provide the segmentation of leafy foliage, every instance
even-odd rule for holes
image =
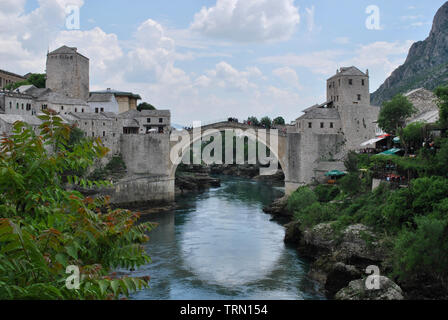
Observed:
[[[263,117],[260,121],[260,125],[263,127],[268,129],[272,127],[272,122],[271,118],[267,117]]]
[[[140,103],[137,107],[138,112],[139,111],[146,110],[156,110],[156,108],[152,105],[146,102],[144,102]]]
[[[314,190],[314,192],[317,196],[319,202],[329,202],[333,200],[339,195],[341,191],[340,190],[337,186],[325,185],[318,185]]]
[[[247,122],[254,126],[259,126],[260,124],[260,123],[257,117],[253,116],[252,116],[248,118]]]
[[[424,274],[429,275],[434,278],[447,284],[448,274],[447,266],[448,264],[448,221],[428,216],[415,218],[416,229],[409,228],[403,231],[398,237],[395,244],[394,253],[394,264],[395,275],[404,280],[412,278],[415,274]]]
[[[284,118],[282,117],[278,117],[273,120],[273,125],[285,125],[285,123],[286,123]]]
[[[400,134],[400,130],[405,126],[406,119],[413,115],[417,111],[413,105],[405,96],[401,95],[397,95],[391,100],[384,103],[379,115],[378,123],[381,129],[391,134],[398,135]]]
[[[441,125],[445,128],[448,128],[448,86],[444,86],[446,87],[438,87],[435,91],[435,95],[436,95],[438,99],[438,103],[440,119],[439,121]]]
[[[402,130],[400,138],[406,149],[408,149],[411,147],[417,150],[421,148],[425,138],[424,131],[425,123],[421,122],[416,122],[408,125]]]
[[[149,239],[146,234],[154,225],[147,223],[136,225],[139,215],[126,210],[112,209],[107,198],[86,198],[78,192],[65,190],[62,173],[68,171],[75,172],[86,169],[99,157],[103,157],[108,151],[99,140],[83,140],[69,148],[71,129],[58,117],[49,113],[40,117],[43,121],[38,135],[31,127],[21,122],[15,123],[13,135],[3,137],[0,146],[0,299],[113,299],[148,286],[149,278],[119,278],[110,273],[116,267],[135,268],[150,261],[141,245]],[[71,265],[79,266],[82,275],[79,290],[70,290],[64,285],[67,278],[66,268]],[[103,183],[87,181],[76,175],[68,178],[72,184],[103,185]]]

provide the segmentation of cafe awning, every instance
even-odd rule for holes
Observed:
[[[338,176],[342,176],[346,175],[346,173],[338,170],[333,170],[328,172],[324,175],[327,176],[333,176],[337,177]]]
[[[384,152],[380,153],[380,155],[395,155],[399,152],[403,150],[397,148],[393,148],[393,149],[388,150]]]
[[[389,134],[386,134],[382,135],[370,140],[363,143],[360,145],[363,147],[374,144],[385,139],[391,135]]]

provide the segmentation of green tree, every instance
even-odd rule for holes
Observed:
[[[416,122],[410,124],[403,129],[401,134],[400,136],[401,142],[405,148],[407,154],[410,148],[412,147],[416,150],[420,149],[423,143],[424,139],[424,129],[425,123],[421,122]]]
[[[117,299],[122,295],[126,296],[134,291],[148,286],[149,277],[137,278],[119,277],[111,272],[117,268],[134,268],[150,262],[142,245],[148,238],[145,233],[153,227],[148,223],[137,224],[140,215],[124,210],[111,208],[108,197],[94,199],[83,196],[80,192],[67,190],[61,173],[69,171],[76,172],[84,170],[108,152],[99,139],[83,139],[69,148],[70,127],[64,124],[60,118],[49,113],[40,117],[43,122],[38,135],[27,123],[15,122],[13,133],[0,141],[0,299]],[[79,289],[70,290],[65,284],[68,276],[66,272],[68,266],[77,266],[81,274]],[[74,175],[67,178],[70,185],[87,188],[95,186],[106,186],[106,182],[88,181]],[[48,147],[56,147],[57,152],[47,151]]]
[[[416,112],[416,110],[412,103],[404,96],[399,94],[397,95],[389,101],[384,103],[379,115],[378,123],[381,129],[388,133],[395,135],[400,135],[402,130],[406,124],[406,120]]]
[[[272,120],[268,117],[263,117],[260,121],[260,125],[264,127],[265,128],[270,129],[272,126]]]
[[[286,122],[285,121],[283,117],[278,117],[273,120],[273,125],[285,125]]]
[[[350,151],[347,155],[344,161],[344,164],[348,172],[353,173],[357,173],[359,170],[359,158],[357,153],[353,151]]]
[[[152,105],[146,102],[144,102],[140,103],[137,107],[138,112],[139,111],[146,110],[156,110],[156,108]]]
[[[252,116],[248,118],[247,122],[254,126],[259,126],[260,124],[259,120],[256,118],[258,117]]]
[[[435,91],[435,95],[437,96],[438,100],[437,105],[438,103],[440,117],[439,122],[445,129],[448,128],[448,86],[444,86],[446,87],[438,87]]]

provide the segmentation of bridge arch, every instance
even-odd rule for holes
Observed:
[[[266,146],[270,151],[271,156],[277,159],[285,176],[285,183],[289,181],[289,177],[287,164],[286,145],[286,133],[281,133],[275,130],[266,130],[266,135],[254,135],[250,130],[256,130],[260,129],[245,124],[228,122],[221,122],[200,127],[201,133],[199,136],[193,136],[192,130],[179,132],[179,139],[182,134],[188,135],[189,140],[182,145],[180,149],[180,156],[178,153],[176,159],[170,159],[171,166],[170,173],[170,178],[174,179],[178,167],[186,153],[197,141],[216,133],[216,131],[223,132],[228,130],[233,131],[238,129],[243,130],[245,136]],[[276,149],[271,147],[271,137],[277,138],[278,144],[277,142],[278,147]],[[182,143],[179,141],[171,141],[171,149],[176,145]],[[200,129],[196,128],[194,129],[198,130]]]

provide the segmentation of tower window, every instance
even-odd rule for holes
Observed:
[[[324,122],[320,123],[320,128],[323,129],[324,127],[324,123],[322,123]]]
[[[365,80],[363,78],[362,82],[362,86],[366,85],[365,84]]]
[[[361,101],[361,95],[359,94],[357,95],[358,101]]]
[[[341,80],[339,78],[338,83],[338,85],[341,86]]]
[[[159,118],[159,123],[163,123],[163,118]]]
[[[353,85],[353,79],[349,79],[349,85]]]
[[[99,113],[99,109],[97,108],[95,108],[95,113]]]
[[[332,121],[330,124],[330,128],[334,129],[332,128],[334,128],[334,123]]]
[[[61,106],[61,110],[64,110],[64,106]]]
[[[312,128],[312,122],[309,122],[308,125],[309,128]]]
[[[147,123],[151,123],[151,118],[147,118]]]

